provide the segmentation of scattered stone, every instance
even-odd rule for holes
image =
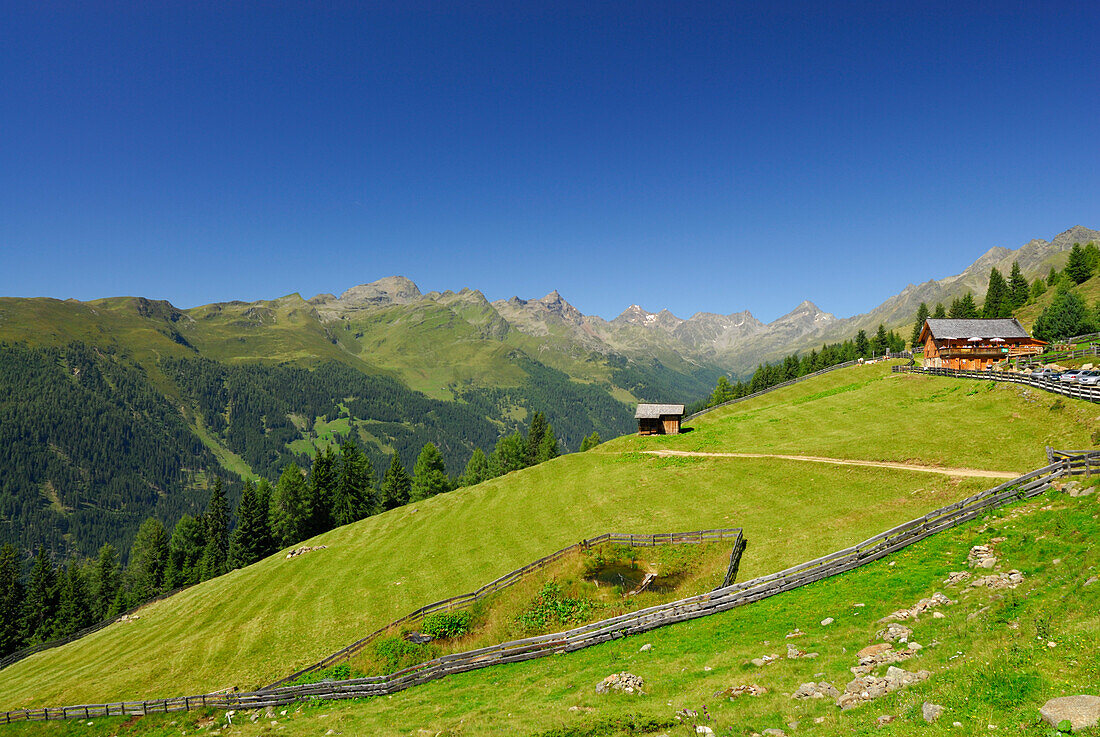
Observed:
[[[743,695],[754,697],[768,693],[767,689],[756,684],[744,684],[729,688],[714,694],[714,698],[727,697],[732,700]]]
[[[786,733],[783,730],[775,728],[770,728],[762,730],[762,734],[771,737],[787,737]]]
[[[1088,586],[1093,584],[1100,580],[1097,576],[1092,576],[1084,582],[1083,586]]]
[[[971,574],[967,571],[956,571],[954,572],[950,572],[948,578],[943,581],[943,584],[949,586],[957,584],[966,579],[970,578]]]
[[[1067,484],[1066,491],[1070,497],[1075,498],[1087,497],[1095,493],[1095,487],[1085,487],[1083,488],[1076,486],[1071,490]],[[1074,484],[1077,484],[1075,480]]]
[[[836,687],[829,683],[823,681],[818,683],[810,682],[801,684],[797,690],[791,696],[791,698],[801,700],[806,699],[837,698],[842,694]]]
[[[788,728],[792,729],[793,730],[797,730],[799,723],[796,719],[787,723]]]
[[[961,722],[957,721],[956,721],[952,723],[952,727],[960,728],[963,726]]]
[[[580,713],[582,712],[586,713],[595,711],[595,709],[591,707],[584,707],[575,705],[568,708],[568,711],[576,713]]]
[[[876,720],[876,725],[880,728],[896,720],[897,717],[892,715],[881,715]]]
[[[821,724],[825,722],[826,721],[826,717],[822,716],[820,717],[815,717],[814,719],[814,723],[817,724]]]
[[[609,676],[596,686],[595,691],[600,694],[612,691],[617,691],[628,694],[645,693],[642,689],[644,684],[643,679],[638,676],[625,672],[617,673]]]
[[[857,666],[850,668],[851,672],[858,677],[871,674],[877,667],[904,661],[915,655],[915,650],[908,648],[903,650],[893,651],[888,644],[886,650],[879,650],[859,657]]]
[[[856,603],[852,605],[855,607],[864,607],[866,606],[865,603]]]
[[[832,617],[828,617],[821,621],[821,625],[823,626],[827,626],[831,625],[835,621]]]
[[[932,617],[938,619],[942,619],[946,617],[946,615],[939,611],[934,611]]]
[[[864,658],[876,656],[892,649],[892,644],[885,642],[870,645],[857,652],[857,657],[861,659]]]
[[[879,620],[880,623],[886,623],[890,621],[900,621],[910,619],[916,620],[919,615],[943,605],[954,605],[956,601],[951,600],[940,592],[935,592],[932,597],[920,599],[912,608],[895,611]]]
[[[713,670],[713,668],[709,666],[704,666],[704,671],[709,671]]]
[[[876,633],[876,638],[889,642],[906,642],[912,633],[912,629],[906,626],[895,623],[890,623],[886,628]]]
[[[912,642],[908,644],[908,649],[912,651],[917,651],[923,649],[923,647],[920,643]]]
[[[930,702],[924,702],[922,706],[922,718],[928,723],[933,723],[937,721],[944,711],[944,707],[942,705],[934,704]]]
[[[971,621],[975,619],[982,614],[988,611],[990,608],[989,606],[985,606],[967,615],[967,621]]]
[[[1020,585],[1024,580],[1024,575],[1019,571],[1014,569],[1006,573],[1001,573],[980,577],[972,581],[968,586],[972,588],[979,587],[983,587],[995,590],[1006,589],[1013,589]]]
[[[849,709],[898,689],[926,680],[931,674],[928,670],[922,670],[914,673],[890,665],[884,678],[870,675],[855,678],[845,686],[845,691],[837,699],[836,704],[843,709]]]
[[[813,659],[819,656],[817,652],[808,653],[797,648],[794,645],[788,644],[786,658],[789,659]]]
[[[984,568],[989,569],[993,568],[996,563],[997,559],[993,554],[993,550],[991,546],[981,545],[976,545],[970,551],[967,558],[968,565],[972,568]]]
[[[321,545],[319,546],[306,546],[300,547],[291,551],[286,554],[286,559],[292,558],[311,552],[324,549],[327,549],[327,545]]]
[[[696,734],[705,735],[712,735],[714,734],[713,730],[709,727],[705,725],[697,725],[695,729]]]
[[[1064,720],[1068,720],[1074,731],[1096,726],[1100,721],[1100,697],[1085,694],[1049,699],[1040,709],[1040,714],[1043,720],[1050,725],[1056,727]]]
[[[764,655],[759,658],[755,658],[750,661],[754,666],[761,667],[767,665],[775,660],[777,656],[773,655]]]
[[[646,652],[652,650],[652,644],[648,643],[646,643],[640,648],[639,652]]]
[[[788,639],[795,638],[804,636],[804,634],[801,630],[796,628],[793,632],[785,634],[785,638]]]

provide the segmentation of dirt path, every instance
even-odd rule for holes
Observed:
[[[643,453],[666,457],[676,456],[734,458],[768,458],[856,466],[863,466],[944,474],[949,476],[1012,479],[1022,475],[1016,472],[1006,472],[976,469],[954,468],[945,468],[904,463],[831,458],[811,456],[753,453],[714,452],[699,452],[672,450],[650,450]]]

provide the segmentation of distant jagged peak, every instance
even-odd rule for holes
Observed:
[[[1056,247],[1056,250],[1067,250],[1072,247],[1073,243],[1079,243],[1084,244],[1090,242],[1100,243],[1100,232],[1080,225],[1077,225],[1055,236],[1051,244]]]
[[[781,323],[794,323],[820,325],[831,322],[836,320],[835,315],[823,311],[809,300],[804,300],[792,311],[770,323],[769,325],[773,325]]]
[[[344,292],[337,301],[350,305],[362,306],[373,305],[406,304],[416,301],[423,296],[416,284],[404,276],[393,276],[383,278],[373,282],[352,287]]]

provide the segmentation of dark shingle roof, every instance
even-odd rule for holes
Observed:
[[[664,415],[684,415],[685,405],[681,404],[639,404],[636,412],[635,419],[657,419]]]
[[[997,319],[939,319],[929,318],[926,323],[934,339],[1003,338],[1030,338],[1029,334],[1015,318]]]

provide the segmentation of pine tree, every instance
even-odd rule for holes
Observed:
[[[526,442],[526,465],[532,465],[538,462],[537,459],[541,445],[547,429],[547,422],[543,413],[540,410],[533,415],[528,431]]]
[[[119,560],[117,552],[110,543],[105,543],[100,549],[89,582],[89,591],[90,607],[96,621],[106,619],[112,603],[117,595],[120,584]]]
[[[1081,284],[1091,276],[1092,270],[1085,252],[1079,243],[1075,243],[1070,252],[1069,258],[1065,267],[1064,272],[1074,284]]]
[[[953,319],[974,319],[979,317],[979,312],[973,298],[972,294],[968,292],[962,299],[957,298],[953,301],[947,316]]]
[[[86,581],[79,565],[74,561],[70,561],[60,575],[58,615],[53,635],[56,639],[70,636],[93,623]]]
[[[591,435],[586,436],[582,441],[580,451],[584,452],[593,448],[599,445],[601,441],[598,432],[594,431]]]
[[[1032,283],[1029,294],[1029,302],[1036,302],[1047,290],[1047,286],[1042,278],[1038,278]]]
[[[865,331],[861,329],[857,333],[855,340],[855,349],[858,357],[868,357],[870,353],[870,345]],[[761,390],[768,387],[761,386],[760,389],[753,389],[753,392]],[[757,379],[755,373],[753,379]],[[758,368],[758,374],[760,371]]]
[[[391,509],[402,506],[408,503],[410,494],[412,481],[404,467],[401,463],[398,454],[394,453],[389,467],[384,476],[381,489],[382,505],[385,510]]]
[[[870,341],[870,345],[873,355],[881,357],[886,353],[889,347],[888,336],[884,324],[880,324],[875,335]]]
[[[1074,291],[1061,286],[1050,305],[1038,316],[1033,327],[1033,334],[1037,339],[1050,342],[1096,331],[1095,315],[1089,310],[1083,298]]]
[[[228,501],[224,491],[222,479],[218,477],[215,482],[207,508],[203,518],[205,538],[203,555],[200,564],[200,580],[207,580],[223,574],[228,570],[230,516]]]
[[[414,465],[412,482],[410,494],[410,501],[419,501],[449,490],[449,481],[442,456],[434,444],[428,441],[424,446]],[[545,433],[546,428],[544,419],[538,427],[540,435]],[[536,423],[532,421],[532,431],[536,430]],[[542,413],[536,413],[536,418],[540,417]]]
[[[267,516],[267,510],[262,508],[259,496],[251,480],[245,482],[237,512],[237,525],[231,536],[230,547],[230,565],[234,568],[247,566],[264,558],[271,546],[271,539]]]
[[[1011,317],[1011,307],[1010,302],[1011,296],[1008,285],[1001,274],[996,268],[992,268],[990,274],[989,281],[982,312],[982,317],[987,319],[998,318]]]
[[[0,549],[0,658],[20,649],[22,644],[24,592],[21,580],[20,562],[17,550],[9,543],[5,543]]]
[[[23,639],[26,644],[36,644],[50,640],[56,616],[57,598],[56,573],[44,548],[39,548],[30,575],[24,600],[23,619]]]
[[[547,425],[537,456],[537,463],[542,463],[557,457],[560,453],[559,442],[553,431],[552,426]]]
[[[334,527],[333,507],[337,481],[336,457],[332,447],[328,446],[324,451],[317,450],[311,467],[308,486],[308,503],[309,515],[304,533],[307,538],[330,530]]]
[[[489,478],[488,460],[483,450],[479,448],[475,448],[467,464],[463,473],[459,478],[459,486],[470,486],[475,485]]]
[[[521,469],[525,466],[526,454],[526,443],[521,434],[517,432],[499,439],[492,453],[489,457],[489,465],[491,477],[498,477],[515,470]]]
[[[275,552],[278,548],[272,524],[271,511],[273,490],[267,479],[261,478],[257,484],[257,495],[258,505],[262,513],[266,534],[261,540],[261,544],[256,547],[261,559]]]
[[[164,586],[167,572],[169,538],[163,524],[155,518],[150,517],[142,523],[132,545],[128,570],[133,596],[139,603],[150,599],[165,590]]]
[[[1028,281],[1024,276],[1019,266],[1018,261],[1014,261],[1013,263],[1008,282],[1008,286],[1010,297],[1010,304],[1013,312],[1026,304],[1029,297],[1030,285]]]
[[[1055,286],[1060,278],[1058,272],[1051,265],[1046,281],[1047,286]]]
[[[283,471],[277,483],[271,505],[270,519],[274,536],[279,546],[288,546],[305,539],[306,525],[309,515],[306,483],[301,470],[295,463],[290,463]]]
[[[942,303],[937,303],[934,309],[932,317],[935,319],[943,319],[947,317],[947,311]]]
[[[925,302],[921,302],[918,308],[915,318],[915,322],[910,343],[911,347],[915,349],[919,346],[921,333],[926,320],[930,317],[928,306]]]
[[[374,512],[377,502],[377,495],[374,488],[374,471],[371,462],[355,444],[349,440],[342,443],[340,465],[334,500],[334,517],[337,525],[346,525],[363,518]]]
[[[201,562],[206,545],[206,532],[203,520],[184,514],[176,524],[169,542],[169,561],[165,587],[169,590],[197,583],[201,580]]]

